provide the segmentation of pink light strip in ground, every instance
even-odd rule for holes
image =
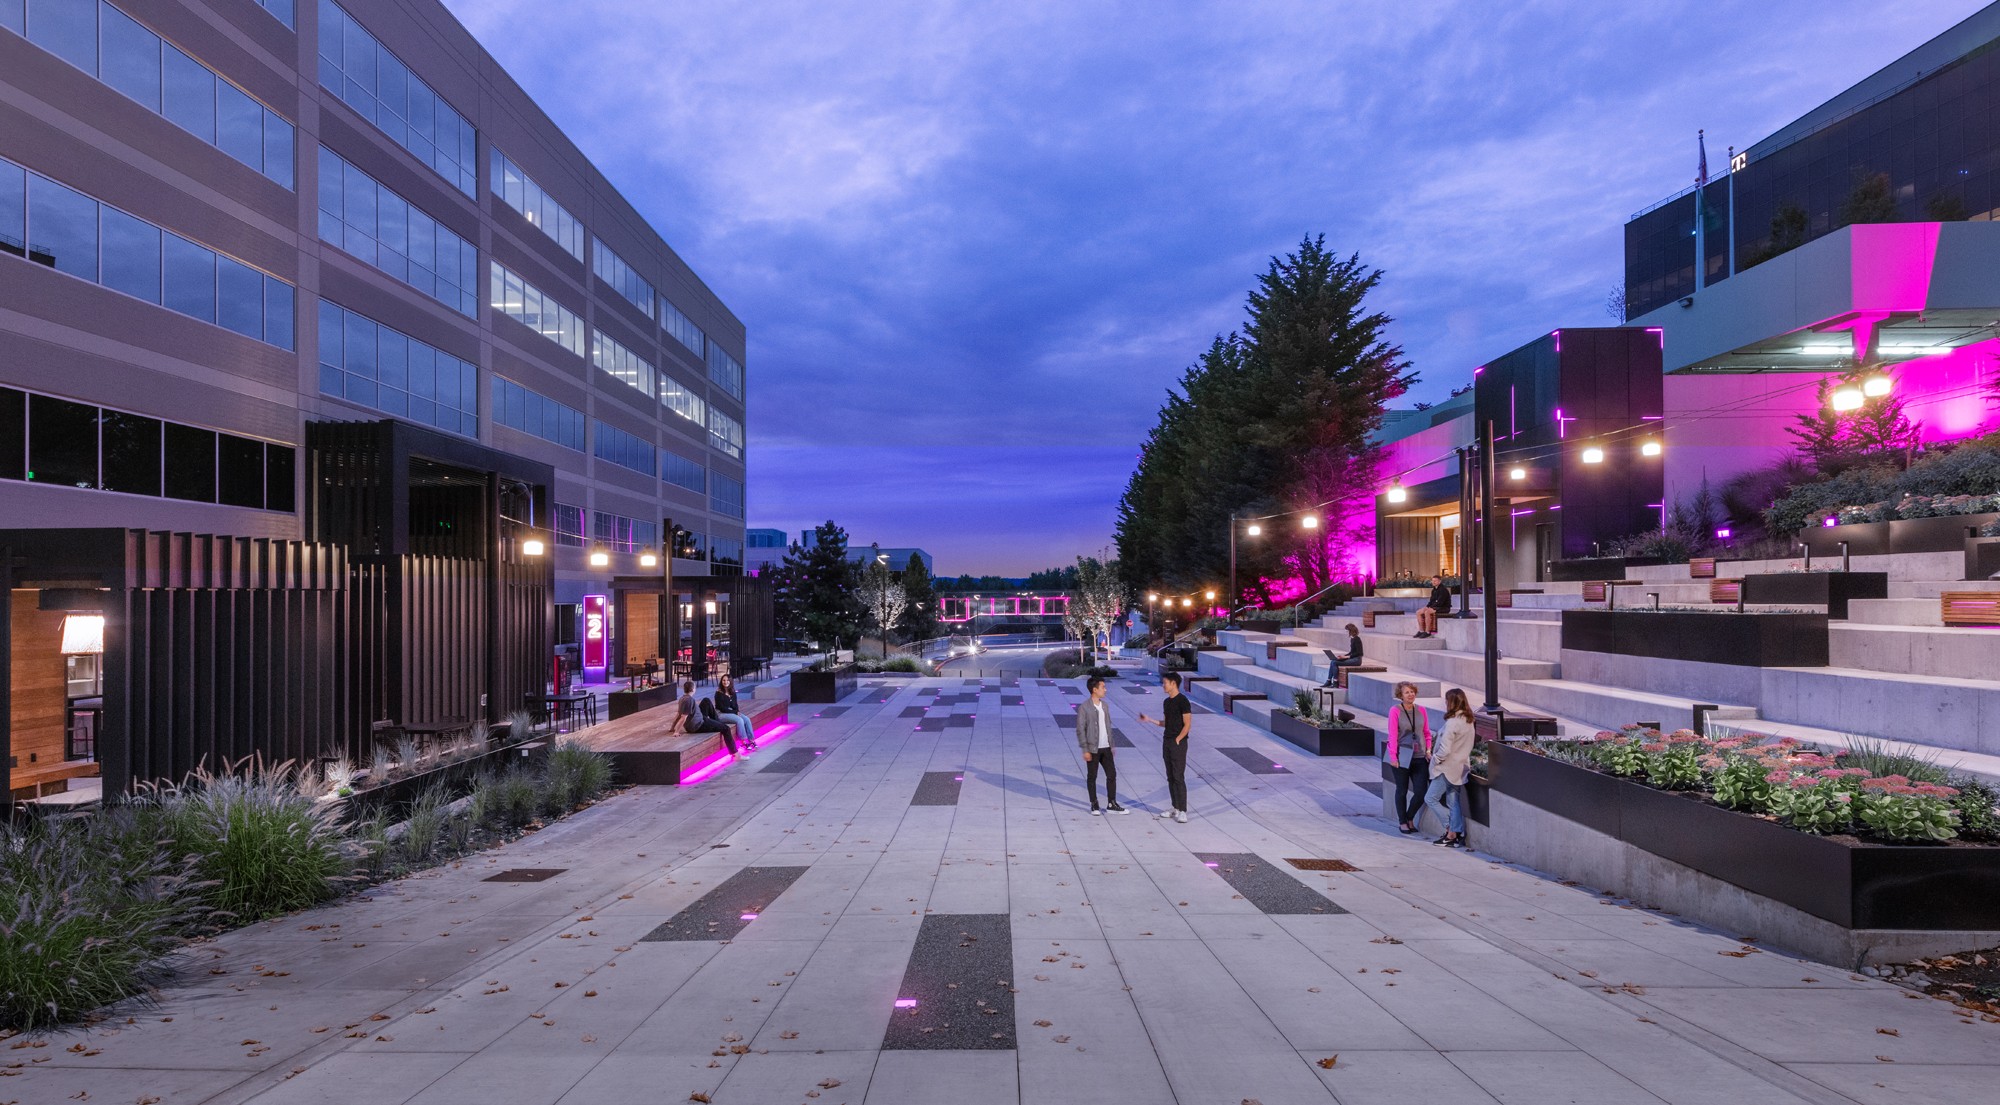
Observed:
[[[685,786],[698,784],[713,775],[730,762],[738,758],[724,748],[698,763],[693,770],[684,776],[681,785]],[[785,721],[769,729],[758,741],[760,749],[774,743],[796,731],[799,726]]]

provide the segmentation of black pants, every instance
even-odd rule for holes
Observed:
[[[1086,764],[1087,786],[1092,807],[1098,807],[1097,792],[1097,777],[1101,765],[1105,778],[1105,788],[1107,803],[1111,805],[1117,805],[1116,790],[1116,771],[1113,750],[1110,746],[1096,750]]]
[[[1416,757],[1408,769],[1391,765],[1395,786],[1394,803],[1399,823],[1415,824],[1423,808],[1423,802],[1429,786],[1430,773],[1428,759]]]
[[[718,733],[730,754],[735,755],[739,752],[733,728],[727,724],[715,721],[704,721],[693,731],[697,733]]]
[[[1163,756],[1172,808],[1183,812],[1187,811],[1187,790],[1185,778],[1187,755],[1187,744],[1185,740],[1177,741],[1169,738],[1164,740]]]

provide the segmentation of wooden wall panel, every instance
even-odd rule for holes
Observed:
[[[640,664],[660,656],[660,605],[663,595],[641,592],[626,594],[624,602],[625,623],[620,628],[619,637],[624,650],[623,665]]]
[[[65,665],[60,652],[63,612],[40,611],[38,590],[13,590],[9,608],[12,656],[9,674],[12,689],[10,715],[12,765],[22,768],[60,763],[64,759]]]

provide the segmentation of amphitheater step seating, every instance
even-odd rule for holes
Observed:
[[[1635,722],[1657,722],[1668,730],[1691,727],[1693,699],[1551,678],[1547,680],[1518,680],[1511,685],[1511,696],[1540,712],[1606,729],[1616,729]],[[1745,720],[1759,717],[1755,708],[1737,705],[1723,705],[1710,717]]]
[[[2000,754],[2000,681],[1921,674],[1893,673],[1842,667],[1765,669],[1762,714],[1772,719],[1972,752]]]
[[[1913,627],[1849,622],[1832,624],[1830,628],[1830,661],[1833,666],[1889,673],[1983,680],[2000,679],[2000,631],[1978,628],[1942,627]]]
[[[1927,598],[1854,599],[1849,602],[1849,621],[1862,624],[1900,626],[1919,626],[1942,627],[1940,599]]]

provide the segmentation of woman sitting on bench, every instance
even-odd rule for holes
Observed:
[[[698,703],[694,696],[695,685],[691,680],[682,683],[683,694],[678,702],[676,718],[669,729],[669,735],[676,733],[696,734],[709,733],[719,733],[725,746],[732,755],[738,754],[738,748],[732,729],[717,719],[712,701],[703,698]]]
[[[1347,653],[1343,655],[1334,654],[1328,650],[1330,665],[1326,686],[1333,686],[1339,683],[1340,668],[1360,666],[1364,659],[1364,648],[1359,628],[1354,623],[1347,623],[1344,627],[1349,636],[1349,648]]]

